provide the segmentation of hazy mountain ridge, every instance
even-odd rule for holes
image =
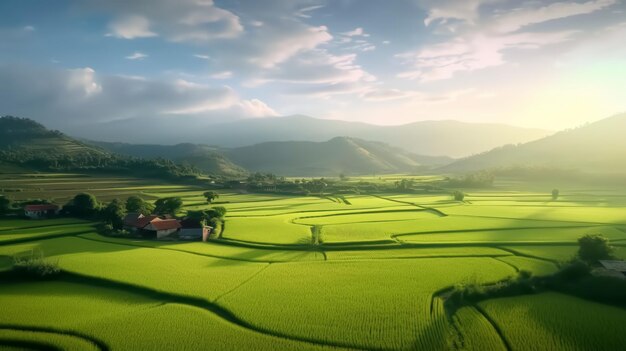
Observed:
[[[481,154],[458,160],[440,169],[441,171],[464,172],[486,169],[514,167],[537,167],[567,169],[585,171],[591,173],[626,173],[626,138],[623,133],[626,129],[626,114],[622,114],[611,117],[574,129],[566,130],[538,140],[518,145],[506,145]]]
[[[338,136],[343,136],[386,143],[417,154],[435,156],[464,157],[486,151],[505,144],[526,142],[538,139],[553,133],[545,130],[522,128],[502,124],[480,123],[468,123],[456,121],[422,121],[403,125],[383,126],[358,122],[324,119],[298,115],[294,116],[248,119],[209,124],[204,121],[179,119],[136,119],[115,121],[99,124],[92,128],[82,128],[75,131],[76,135],[94,140],[121,141],[139,144],[176,144],[186,142],[215,145],[230,148],[246,146],[265,142],[286,141],[310,141],[323,142]],[[159,128],[150,128],[149,125],[159,125]],[[136,130],[146,130],[146,133],[137,133]]]
[[[236,163],[252,171],[272,172],[283,175],[300,176],[308,175],[325,176],[335,176],[341,173],[350,174],[367,174],[380,173],[411,172],[449,163],[452,159],[445,157],[434,157],[418,155],[381,143],[346,137],[336,137],[324,142],[298,141],[268,142],[244,147],[223,150],[225,155]]]

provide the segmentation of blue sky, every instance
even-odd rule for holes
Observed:
[[[381,124],[399,124],[422,120],[453,119],[472,122],[493,122],[554,129],[571,127],[626,111],[626,6],[621,0],[553,1],[473,0],[457,1],[405,0],[208,0],[60,1],[8,0],[0,2],[0,77],[4,86],[0,92],[1,113],[34,118],[54,127],[88,126],[113,120],[140,118],[175,118],[211,123],[242,118],[259,118],[296,114]]]

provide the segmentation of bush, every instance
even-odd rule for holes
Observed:
[[[578,257],[582,260],[588,263],[593,264],[600,260],[611,259],[612,257],[613,248],[609,244],[609,240],[602,235],[594,234],[589,234],[578,239],[579,246]]]
[[[457,201],[464,201],[465,193],[464,193],[461,191],[454,191],[453,195],[456,202]]]
[[[45,258],[42,252],[36,253],[34,251],[27,255],[17,255],[13,257],[13,271],[17,273],[22,277],[41,278],[46,278],[58,275],[62,272],[58,264],[58,261],[52,261]]]
[[[552,192],[552,200],[556,201],[559,197],[560,191],[557,189],[553,189]]]

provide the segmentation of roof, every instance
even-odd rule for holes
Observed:
[[[626,261],[616,260],[599,260],[600,264],[606,268],[606,269],[621,272],[626,272]]]
[[[123,222],[124,224],[129,226],[133,226],[137,223],[138,219],[145,217],[140,213],[129,213],[124,217]]]
[[[181,228],[181,226],[178,220],[174,219],[168,219],[164,220],[160,220],[151,222],[150,224],[154,229],[158,231],[163,230],[176,229]]]
[[[161,220],[158,216],[154,215],[149,215],[151,216],[147,216],[139,218],[138,218],[134,225],[135,226],[139,228],[143,228],[152,222],[161,221]]]
[[[35,205],[26,205],[24,209],[26,210],[24,211],[44,211],[53,210],[57,210],[60,208],[56,205],[52,204],[37,204]]]

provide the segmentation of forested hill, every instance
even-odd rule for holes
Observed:
[[[592,173],[616,174],[621,173],[626,174],[626,113],[608,118],[574,129],[563,131],[539,140],[519,145],[511,145],[500,147],[485,153],[459,160],[441,169],[443,171],[461,172],[512,167],[535,167],[559,169],[568,169]]]
[[[337,137],[325,142],[290,141],[286,142],[270,142],[244,147],[223,150],[226,156],[234,162],[252,171],[269,172],[289,176],[335,176],[341,173],[348,174],[374,174],[412,172],[431,168],[449,163],[451,159],[444,157],[434,157],[417,155],[383,143],[345,137]]]
[[[103,148],[109,151],[124,155],[150,159],[161,157],[183,164],[190,164],[207,173],[231,176],[241,176],[247,174],[247,170],[237,165],[232,162],[215,148],[205,145],[188,143],[173,145],[136,144],[120,143],[97,142],[88,142]]]
[[[48,130],[42,125],[29,119],[10,116],[0,117],[0,169],[12,169],[16,168],[37,171],[88,171],[132,174],[141,176],[171,179],[179,179],[187,177],[193,177],[199,173],[194,167],[182,166],[165,159],[149,160],[121,156],[82,142],[67,136],[60,132]]]

